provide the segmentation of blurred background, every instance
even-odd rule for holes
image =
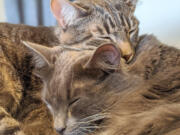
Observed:
[[[50,10],[50,0],[0,0],[0,22],[6,22],[18,24],[21,23],[35,26],[40,25],[49,26],[56,25],[56,21],[52,15],[51,11]]]
[[[140,34],[144,34],[144,33],[156,35],[161,41],[169,45],[175,46],[179,48],[180,48],[180,0],[139,0],[136,11],[135,13],[140,22]],[[17,24],[22,23],[29,25],[37,26],[38,25],[50,26],[57,25],[56,21],[52,15],[51,11],[50,10],[50,0],[0,0],[0,22],[6,22],[13,23]]]

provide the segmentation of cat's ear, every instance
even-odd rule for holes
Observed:
[[[23,41],[22,42],[29,50],[32,55],[32,61],[35,67],[34,70],[35,75],[39,76],[40,78],[44,79],[44,77],[47,77],[53,67],[53,63],[54,65],[52,58],[53,53],[52,48],[51,48],[37,44],[31,42]]]
[[[117,7],[117,9],[122,9],[118,7],[120,6],[117,5],[122,5],[120,3],[124,2],[122,3],[125,3],[129,8],[130,6],[130,8],[132,11],[133,13],[135,9],[137,4],[138,0],[112,0],[112,1],[116,8]]]
[[[138,0],[124,0],[126,3],[131,9],[133,12],[135,10]]]
[[[87,68],[101,68],[103,70],[109,70],[109,69],[111,70],[118,69],[120,65],[121,54],[120,51],[115,45],[111,44],[105,44],[103,45],[96,49],[96,50],[90,59],[85,65],[84,67]]]
[[[65,28],[69,25],[73,24],[73,21],[79,17],[80,17],[86,14],[86,11],[83,9],[79,7],[73,3],[67,0],[51,0],[51,9],[58,22],[61,27]]]

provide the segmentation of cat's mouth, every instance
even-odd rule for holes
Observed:
[[[106,118],[103,117],[99,118],[101,117],[97,115],[97,117],[93,119],[89,119],[94,116],[90,116],[86,118],[83,118],[87,120],[85,122],[83,119],[78,122],[75,123],[72,127],[68,127],[62,131],[56,131],[60,134],[58,135],[77,135],[75,134],[80,135],[88,135],[96,132],[97,131],[101,130],[103,126],[102,126]]]
[[[123,43],[119,43],[120,51],[121,49],[122,56],[126,61],[128,63],[133,59],[134,55],[135,51],[134,53],[134,48],[132,46],[129,42],[121,42]]]

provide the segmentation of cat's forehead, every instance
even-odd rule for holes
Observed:
[[[131,9],[125,2],[121,1],[116,2],[115,0],[86,0],[87,2],[80,0],[76,0],[75,2],[78,6],[83,8],[89,12],[88,15],[85,20],[83,18],[73,23],[77,26],[75,27],[80,26],[78,27],[81,28],[84,26],[89,26],[89,27],[91,31],[91,25],[96,25],[96,24],[104,26],[102,27],[107,27],[108,24],[105,23],[107,23],[111,24],[112,29],[115,31],[119,30],[123,30],[124,32],[124,27],[128,27],[124,24],[124,21],[122,20],[126,19],[122,17],[126,16],[126,17],[134,15]],[[83,26],[81,25],[78,24],[83,24]]]
[[[91,54],[95,51],[95,49],[91,49],[84,47],[82,47],[78,45],[73,45],[75,46],[70,47],[72,46],[63,46],[62,49],[61,53],[58,54],[58,57],[56,65],[66,65],[68,64],[69,66],[79,61],[85,57],[90,55]]]
[[[85,61],[85,59],[88,59],[93,54],[94,50],[90,50],[82,48],[83,47],[73,46],[75,47],[70,47],[66,48],[66,47],[64,48],[63,46],[61,53],[58,53],[57,56],[55,64],[55,76],[61,77],[60,76],[64,78],[65,76],[69,76],[69,74],[71,74],[73,69],[75,65],[79,64]]]
[[[72,84],[72,78],[75,73],[74,68],[78,65],[82,63],[83,60],[83,63],[85,59],[83,58],[89,58],[91,55],[93,51],[86,50],[80,51],[79,52],[80,48],[76,48],[76,51],[75,48],[64,48],[66,49],[62,49],[61,53],[59,53],[57,52],[55,65],[54,66],[54,70],[52,78],[50,79],[49,86],[50,87],[49,91],[50,93],[46,95],[46,100],[53,102],[55,103],[53,104],[59,103],[66,102],[69,93],[68,92],[68,88],[69,90]],[[51,101],[53,100],[49,97],[55,97],[54,100],[56,101]],[[75,50],[72,50],[73,49]]]
[[[112,12],[112,10],[116,10],[117,11],[122,12],[126,10],[127,12],[127,10],[130,11],[130,7],[129,6],[125,0],[124,1],[122,0],[76,0],[73,2],[79,5],[77,6],[82,6],[84,8],[89,8],[87,9],[92,8],[99,7],[103,9],[104,10],[109,11],[107,12]]]

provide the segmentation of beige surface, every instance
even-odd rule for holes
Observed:
[[[0,22],[5,22],[6,20],[5,15],[4,4],[4,0],[0,0]]]

